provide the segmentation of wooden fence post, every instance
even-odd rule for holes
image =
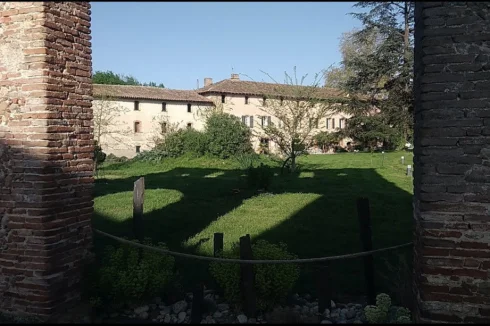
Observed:
[[[201,323],[202,313],[202,307],[203,303],[204,291],[203,284],[199,283],[196,287],[193,292],[192,304],[191,317],[191,323],[194,324],[199,324]]]
[[[144,237],[143,211],[144,195],[145,186],[144,181],[144,177],[140,177],[137,181],[134,182],[133,201],[133,232],[135,237],[141,242],[143,241]]]
[[[256,296],[254,280],[254,272],[252,264],[240,264],[241,277],[241,281],[240,283],[244,306],[244,311],[248,318],[255,318],[256,314]],[[251,243],[250,235],[248,234],[245,236],[240,237],[240,259],[248,260],[253,259]]]
[[[223,242],[224,234],[222,233],[214,233],[214,237],[213,241],[214,249],[213,251],[214,257],[217,257],[219,253],[223,251]]]
[[[357,198],[357,207],[358,215],[360,226],[360,235],[362,246],[363,251],[371,251],[373,247],[372,244],[372,236],[371,223],[369,202],[369,198]],[[369,255],[364,257],[364,271],[366,286],[367,298],[368,304],[373,305],[375,304],[376,298],[374,278],[374,271],[373,256]]]
[[[320,267],[317,273],[317,277],[318,301],[319,313],[323,314],[324,311],[331,308],[332,292],[330,281],[330,273],[329,266],[330,265],[326,264]]]

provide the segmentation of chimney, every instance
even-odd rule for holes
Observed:
[[[204,87],[210,86],[213,82],[212,83],[212,78],[204,78]]]
[[[239,74],[232,73],[231,75],[231,79],[234,80],[241,80],[239,78]]]

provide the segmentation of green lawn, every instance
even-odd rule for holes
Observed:
[[[412,164],[412,153],[401,152],[381,154],[350,153],[330,155],[312,155],[300,158],[300,174],[274,177],[269,194],[259,194],[247,189],[243,171],[235,161],[204,158],[193,159],[189,158],[170,159],[158,164],[140,162],[108,165],[102,169],[96,183],[94,227],[116,235],[131,236],[132,195],[133,183],[139,176],[144,176],[146,185],[144,209],[145,213],[145,235],[157,241],[164,241],[171,249],[208,255],[212,255],[212,241],[214,232],[224,232],[225,251],[243,235],[250,234],[252,238],[286,243],[290,251],[303,258],[353,253],[360,250],[359,229],[356,208],[356,197],[368,197],[371,204],[372,227],[374,248],[379,248],[412,241],[412,178],[405,176],[405,167],[400,164],[400,156],[405,155],[405,164]],[[336,294],[363,294],[362,259],[331,263],[333,287]],[[191,284],[197,279],[208,282],[207,264],[180,259],[177,264],[185,284]],[[314,281],[312,272],[317,266],[302,267],[302,277],[297,290],[313,291]],[[378,275],[388,274],[394,282],[399,282],[394,275],[389,274],[382,258],[395,255],[376,256],[375,262]],[[389,284],[378,279],[378,289],[388,291]],[[108,241],[96,237],[97,248]],[[410,260],[410,250],[404,250],[405,255]]]

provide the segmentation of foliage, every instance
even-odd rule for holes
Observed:
[[[341,133],[336,132],[332,132],[322,131],[314,136],[314,140],[317,146],[319,146],[323,151],[336,145],[341,141],[342,137]]]
[[[203,156],[207,151],[208,145],[209,143],[207,134],[193,129],[180,129],[175,132],[170,134],[166,137],[161,145],[157,146],[157,150],[159,149],[168,156],[171,157],[176,157],[184,155],[186,153],[190,153],[197,156]]]
[[[406,254],[396,253],[392,259],[384,258],[384,265],[386,269],[386,273],[380,273],[383,279],[383,283],[387,285],[391,296],[397,304],[410,309],[413,308],[412,277],[412,269],[410,265],[411,260],[407,256]]]
[[[379,115],[368,116],[362,115],[358,115],[347,120],[345,127],[339,132],[342,136],[351,138],[352,139],[363,148],[369,148],[372,152],[377,148],[378,142],[382,142],[386,145],[387,149],[391,149],[398,141],[398,134],[394,128],[392,128],[386,124],[383,116]]]
[[[278,83],[270,76],[269,76],[276,84],[270,92],[270,94],[264,94],[266,101],[259,109],[269,116],[274,117],[274,121],[269,124],[262,126],[260,134],[264,135],[276,144],[279,150],[284,157],[284,165],[290,161],[289,169],[293,172],[296,168],[296,157],[305,153],[313,144],[313,136],[325,117],[330,116],[334,105],[342,101],[342,98],[332,98],[328,100],[324,98],[321,94],[323,90],[319,85],[319,80],[320,73],[316,75],[312,84],[307,86],[302,84],[307,76],[303,76],[299,82],[296,73],[295,67],[293,77],[286,73],[284,83]]]
[[[131,245],[123,244],[116,248],[112,246],[106,246],[102,259],[103,263],[95,273],[95,278],[91,286],[90,301],[93,305],[98,306],[108,303],[114,306],[119,307],[125,304],[135,304],[140,302],[145,299],[152,298],[162,293],[171,280],[174,272],[174,258],[168,255],[163,255],[154,251],[142,250]],[[160,248],[165,248],[165,244],[161,243],[153,245],[149,239],[145,239],[144,244]]]
[[[94,161],[96,165],[97,166],[101,164],[106,160],[107,154],[103,152],[103,151],[100,145],[96,142],[95,141],[94,150]]]
[[[118,163],[127,162],[129,159],[127,157],[123,156],[119,157],[111,153],[109,154],[108,154],[105,161],[108,163]]]
[[[410,312],[408,309],[400,307],[391,307],[391,298],[386,293],[380,293],[376,298],[376,305],[369,305],[364,308],[364,311],[367,321],[372,324],[387,323],[394,323],[398,324],[403,323],[411,323],[410,316]]]
[[[260,158],[258,154],[254,152],[251,152],[247,153],[240,153],[234,156],[235,160],[238,162],[240,169],[246,170],[247,169],[251,167],[257,165],[255,164],[259,162]]]
[[[146,86],[165,88],[165,86],[161,83],[157,85],[155,82],[143,83],[139,82],[135,77],[129,75],[117,74],[111,71],[96,71],[92,77],[92,82],[95,84],[125,85]]]
[[[252,147],[250,141],[251,134],[249,128],[244,125],[237,116],[226,113],[217,112],[210,115],[206,120],[205,131],[209,140],[208,149],[209,154],[225,159],[240,154],[252,152]]]
[[[299,277],[299,267],[294,264],[283,264],[279,265],[263,264],[254,264],[255,280],[255,286],[257,297],[257,304],[258,308],[264,311],[268,310],[278,303],[285,299],[287,295]],[[240,303],[240,264],[218,263],[214,262],[210,264],[210,272],[224,291],[225,297],[231,302],[238,304]],[[270,243],[264,240],[260,240],[252,245],[252,250],[254,259],[288,260],[297,258],[296,256],[288,252],[285,244],[281,243],[278,245]],[[222,254],[222,257],[231,258],[239,258],[239,246],[235,242],[231,253],[226,254]]]
[[[259,166],[250,166],[247,170],[247,182],[249,187],[256,189],[267,191],[269,188],[274,174],[272,168],[267,165],[262,164],[261,162]]]
[[[354,7],[368,9],[365,13],[352,13],[354,17],[360,20],[363,25],[362,29],[348,34],[341,44],[341,48],[357,48],[357,51],[346,50],[342,51],[343,59],[339,68],[345,74],[340,78],[336,78],[338,87],[351,94],[351,99],[344,109],[356,116],[362,116],[366,119],[374,119],[372,115],[374,106],[378,110],[376,115],[383,117],[375,123],[381,123],[393,130],[388,137],[396,140],[392,141],[395,147],[402,142],[411,141],[413,132],[413,42],[414,20],[414,2],[404,1],[402,2],[358,2]]]

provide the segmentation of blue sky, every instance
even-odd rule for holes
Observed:
[[[283,82],[285,70],[291,74],[295,65],[299,77],[308,74],[305,84],[311,83],[315,74],[341,60],[338,46],[341,33],[361,25],[347,13],[358,10],[352,7],[353,2],[160,2],[92,2],[92,26],[93,70],[111,70],[116,73],[132,75],[142,82],[154,81],[172,89],[196,89],[198,78],[201,88],[205,77],[212,77],[214,82],[228,78],[232,72],[248,75],[240,78],[246,80],[272,82],[261,70],[267,72],[279,82]]]

